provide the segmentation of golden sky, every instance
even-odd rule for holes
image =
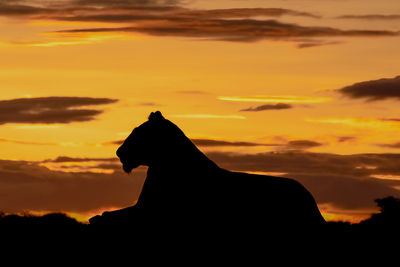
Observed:
[[[35,212],[64,211],[82,218],[110,209],[131,205],[136,200],[145,173],[142,168],[131,176],[123,174],[115,157],[115,150],[132,129],[145,121],[150,112],[157,110],[176,124],[217,163],[232,170],[286,175],[299,180],[312,192],[327,219],[359,220],[375,210],[374,199],[389,195],[400,196],[400,159],[399,118],[400,80],[398,69],[400,40],[400,5],[398,0],[286,0],[236,0],[159,1],[155,0],[71,0],[55,1],[27,0],[10,1],[0,0],[0,185],[0,209],[9,212],[31,211]],[[257,161],[256,167],[245,164],[250,159]]]

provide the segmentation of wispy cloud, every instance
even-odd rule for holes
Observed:
[[[203,147],[245,147],[266,146],[281,146],[281,144],[265,143],[261,143],[245,141],[233,141],[221,140],[209,139],[193,138],[195,139],[191,139],[194,144]]]
[[[331,45],[343,44],[343,42],[341,41],[334,41],[316,40],[310,40],[306,41],[300,41],[300,43],[296,46],[301,49],[307,48],[324,46]]]
[[[136,104],[139,106],[148,106],[150,107],[161,106],[160,104],[153,102],[140,102]]]
[[[10,143],[24,145],[57,145],[57,143],[47,142],[38,142],[30,141],[16,140],[10,139],[0,138],[0,142]]]
[[[271,147],[276,148],[274,149],[278,151],[286,150],[284,151],[293,150],[304,150],[309,149],[315,147],[321,146],[324,144],[311,140],[293,140],[281,142],[273,143],[269,142],[267,143],[261,142],[245,141],[241,141],[233,140],[235,141],[227,140],[216,139],[204,138],[191,138],[191,141],[196,145],[200,147]],[[124,140],[114,140],[116,141],[110,141],[102,144],[109,145],[121,145]]]
[[[325,97],[318,97],[296,96],[219,96],[218,99],[224,101],[241,102],[245,102],[268,103],[276,103],[278,104],[283,103],[287,103],[291,104],[298,103],[309,104],[318,103],[322,103],[330,101],[332,99]]]
[[[380,30],[343,30],[326,27],[307,27],[294,24],[282,23],[275,20],[265,20],[243,19],[231,20],[212,19],[196,21],[192,20],[171,21],[167,22],[138,25],[129,27],[85,28],[57,31],[60,33],[82,33],[105,32],[138,33],[157,36],[186,37],[220,41],[245,42],[252,42],[264,40],[277,40],[296,41],[296,39],[307,37],[311,38],[334,37],[366,37],[389,36],[399,36],[399,32]]]
[[[379,144],[377,145],[379,146],[387,148],[398,149],[400,149],[400,142],[395,142],[395,143]]]
[[[45,14],[55,12],[55,10],[53,9],[33,5],[25,4],[26,1],[1,1],[0,4],[0,15],[5,16],[24,16],[41,14]]]
[[[400,18],[400,14],[365,14],[363,15],[344,15],[336,17],[336,18],[343,19],[363,20],[399,20]]]
[[[74,173],[97,173],[112,174],[122,169],[119,160],[116,158],[76,158],[64,156],[60,156],[55,159],[49,159],[39,162],[39,166],[47,167],[49,170],[56,171]]]
[[[223,41],[250,42],[265,40],[282,40],[300,42],[298,48],[304,48],[332,44],[337,44],[337,42],[320,40],[325,37],[357,37],[398,36],[399,32],[387,30],[344,30],[336,28],[319,26],[302,26],[297,24],[280,22],[275,19],[284,16],[301,16],[316,19],[321,19],[318,15],[302,11],[279,8],[238,8],[216,9],[192,9],[181,6],[181,1],[120,0],[116,1],[90,1],[68,0],[57,3],[53,1],[32,1],[5,2],[0,2],[0,15],[4,16],[15,17],[31,20],[76,21],[80,22],[109,23],[117,25],[113,27],[90,27],[56,31],[55,34],[75,33],[106,33],[143,34],[155,36],[165,36],[194,38]],[[300,41],[305,38],[317,38],[319,39],[307,42]],[[68,43],[61,41],[57,45]],[[53,42],[54,46],[58,42]]]
[[[54,47],[59,46],[78,45],[82,45],[96,43],[111,39],[116,39],[124,36],[120,34],[99,34],[93,33],[91,34],[80,35],[70,36],[63,36],[69,38],[64,38],[61,40],[53,36],[47,36],[52,37],[48,40],[44,41],[28,42],[24,41],[12,42],[9,44],[18,46],[41,47]]]
[[[323,144],[315,141],[309,140],[293,140],[291,141],[290,141],[285,145],[286,149],[295,150],[302,150],[320,146],[324,145]]]
[[[210,152],[206,154],[222,167],[232,170],[240,171],[263,172],[277,172],[286,173],[284,176],[294,178],[306,186],[314,195],[319,205],[326,203],[330,203],[336,207],[350,210],[353,209],[374,208],[373,199],[390,195],[400,196],[400,191],[394,188],[400,184],[398,180],[393,180],[392,176],[399,176],[400,174],[397,162],[400,158],[400,154],[366,154],[344,155],[321,153],[316,153],[301,151],[289,151],[277,153],[241,154],[236,153],[216,152]],[[376,176],[380,176],[379,180]]]
[[[339,136],[337,137],[336,137],[338,142],[340,143],[347,142],[351,142],[356,140],[358,138],[355,136]]]
[[[282,103],[279,103],[275,104],[267,104],[254,107],[246,108],[247,109],[242,109],[239,111],[256,112],[268,110],[278,110],[289,109],[293,108],[293,106],[289,104]]]
[[[75,162],[97,162],[120,161],[116,158],[86,158],[72,157],[64,156],[60,156],[54,159],[47,159],[42,161],[42,163],[50,163],[48,162],[56,163]]]
[[[365,128],[371,128],[388,129],[393,130],[393,128],[400,128],[400,122],[398,121],[389,121],[385,119],[367,118],[358,118],[348,117],[346,118],[306,118],[305,121],[310,122],[319,123],[340,124],[354,127]]]
[[[246,117],[238,115],[228,115],[210,114],[176,114],[174,115],[170,115],[171,117],[180,118],[201,119],[246,119]]]
[[[141,168],[137,169],[133,174],[136,179],[127,179],[126,174],[122,171],[119,163],[113,159],[111,160],[103,159],[103,161],[95,161],[89,158],[85,161],[76,159],[71,162],[45,162],[22,161],[0,160],[0,202],[2,203],[1,210],[5,212],[40,211],[84,212],[92,212],[109,207],[124,207],[133,205],[138,197],[141,187],[145,177],[145,170]],[[21,199],[25,201],[16,201]]]
[[[0,203],[2,203],[2,211],[9,212],[19,212],[24,210],[41,211],[86,212],[104,209],[108,207],[124,207],[132,205],[136,201],[145,178],[145,169],[141,168],[134,171],[135,179],[128,178],[122,171],[117,158],[77,158],[61,156],[60,157],[39,162],[25,161],[0,160]],[[348,210],[374,208],[373,199],[390,195],[400,196],[400,191],[396,189],[400,184],[399,178],[400,172],[398,165],[400,154],[366,154],[344,155],[298,151],[282,151],[273,153],[243,154],[228,152],[208,152],[207,156],[213,160],[220,166],[229,170],[263,174],[278,174],[296,179],[306,186],[315,197],[319,205],[329,203],[337,208]],[[26,201],[15,201],[15,199],[23,199]]]
[[[123,140],[115,140],[113,141],[108,141],[101,144],[103,145],[120,145],[125,141]],[[126,134],[129,135],[129,133]]]
[[[37,97],[35,98],[24,98],[5,100],[0,100],[0,124],[11,123],[23,123],[32,124],[39,123],[46,124],[61,123],[80,122],[94,120],[96,116],[102,113],[102,110],[83,108],[81,107],[103,105],[114,103],[118,100],[115,99],[83,97]]]
[[[153,7],[133,7],[127,8],[122,6],[118,9],[108,10],[105,9],[101,10],[97,9],[97,12],[90,12],[87,8],[85,13],[72,16],[55,16],[54,19],[62,20],[75,21],[112,22],[110,23],[121,22],[133,22],[167,20],[171,22],[181,22],[189,20],[231,19],[250,18],[259,16],[270,17],[279,17],[285,15],[310,17],[315,18],[319,18],[319,17],[310,13],[278,8],[241,8],[219,9],[207,9],[203,10],[199,9],[191,9],[175,6],[161,6],[157,9]]]

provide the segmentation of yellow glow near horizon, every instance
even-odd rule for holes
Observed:
[[[306,118],[305,121],[310,122],[318,123],[341,124],[348,126],[364,128],[375,128],[381,130],[394,130],[394,128],[400,128],[400,122],[398,121],[381,120],[372,118]]]
[[[400,180],[400,175],[396,175],[382,174],[375,174],[373,175],[370,176],[378,179],[389,180]]]

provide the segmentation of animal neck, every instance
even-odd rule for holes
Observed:
[[[204,154],[186,137],[183,143],[182,139],[179,146],[173,148],[168,150],[161,158],[149,166],[150,169],[157,170],[164,172],[169,170],[175,173],[181,172],[186,174],[195,172],[196,174],[220,169],[217,165]]]

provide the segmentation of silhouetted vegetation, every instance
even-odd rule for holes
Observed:
[[[160,235],[162,230],[167,234],[178,236],[178,232],[171,232],[172,228],[164,227],[160,227],[163,223],[170,226],[167,221],[162,222],[162,217],[158,222],[149,223],[146,228],[145,221],[140,219],[140,214],[135,218],[131,216],[127,221],[125,216],[120,214],[116,215],[111,213],[106,213],[107,220],[101,225],[98,221],[92,224],[82,223],[62,213],[52,213],[40,216],[28,214],[21,215],[0,213],[0,233],[3,237],[7,236],[30,237],[34,236],[42,238],[49,237],[56,239],[74,238],[78,240],[98,235],[101,236],[118,234],[131,228],[129,234],[135,233],[137,238],[144,238],[153,231]],[[380,209],[380,213],[372,214],[371,217],[359,223],[352,223],[340,221],[335,222],[331,221],[327,223],[324,227],[318,230],[318,234],[324,236],[324,240],[332,242],[342,240],[343,242],[352,240],[363,239],[373,240],[400,237],[400,199],[390,196],[374,200]],[[184,235],[188,238],[195,236],[202,229],[189,229],[183,226],[185,232],[180,234]],[[237,235],[244,236],[248,233],[252,233],[247,229],[235,229],[229,233],[234,237]],[[124,236],[116,236],[116,238],[124,239]],[[173,230],[178,231],[178,227],[174,227]],[[220,231],[213,234],[220,234]],[[220,226],[220,230],[224,227]],[[272,231],[277,229],[269,229]]]
[[[80,222],[62,213],[54,213],[46,214],[41,216],[28,214],[19,215],[15,214],[8,214],[0,213],[0,234],[3,236],[11,236],[28,237],[35,236],[43,238],[46,237],[59,238],[63,238],[81,235],[87,230],[87,225]]]

